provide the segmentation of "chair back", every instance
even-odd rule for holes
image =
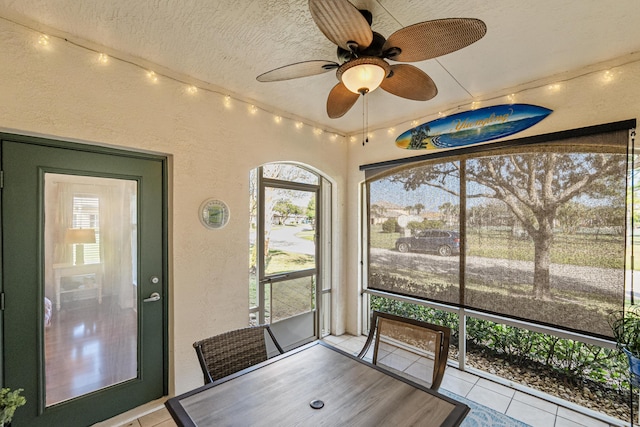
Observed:
[[[203,372],[205,384],[243,370],[268,359],[267,347],[265,333],[269,335],[279,353],[282,355],[283,351],[268,325],[260,325],[240,329],[227,332],[195,342],[193,346],[197,354],[199,362]]]
[[[407,351],[415,354],[418,364],[428,371],[426,378],[420,378],[428,382],[432,390],[438,390],[442,381],[447,362],[451,332],[450,328],[391,314],[374,311],[372,318],[368,339],[358,357],[363,358],[367,355],[372,343],[374,343],[372,358],[372,363],[379,366],[386,366],[385,361],[394,361],[394,356],[388,357],[392,353],[403,354],[399,351]]]

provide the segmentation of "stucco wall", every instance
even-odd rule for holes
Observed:
[[[640,54],[635,53],[609,62],[570,71],[506,90],[499,93],[486,94],[442,110],[430,111],[426,102],[424,116],[415,119],[421,124],[438,118],[439,111],[449,114],[470,110],[474,101],[477,108],[493,105],[513,103],[522,103],[538,105],[554,110],[552,114],[531,128],[503,140],[514,139],[630,119],[640,118]],[[356,195],[364,179],[364,172],[359,171],[360,165],[425,154],[425,150],[411,151],[395,147],[395,137],[414,126],[410,121],[406,123],[397,125],[391,132],[389,128],[376,130],[371,136],[369,143],[363,148],[361,136],[349,139],[348,189],[349,193],[347,204],[347,279],[348,284],[346,306],[352,308],[347,315],[346,328],[351,334],[360,330],[361,313],[353,308],[359,307],[360,283],[358,266],[362,256],[359,247],[361,229],[359,199]],[[368,108],[373,109],[375,105],[370,104]],[[500,140],[490,142],[498,144]]]
[[[52,37],[48,46],[38,44],[38,33],[0,19],[0,131],[142,150],[170,156],[170,311],[171,391],[181,393],[202,384],[201,372],[191,344],[198,339],[248,324],[248,271],[249,215],[249,171],[262,164],[275,161],[296,161],[316,169],[334,182],[334,258],[342,260],[344,202],[346,194],[346,139],[328,133],[316,134],[313,127],[305,125],[299,130],[289,118],[276,123],[272,114],[259,110],[254,114],[248,113],[248,104],[231,99],[226,106],[224,96],[204,90],[189,95],[184,84],[162,77],[154,84],[148,79],[145,70],[135,65],[111,58],[107,64],[100,64],[97,53]],[[230,206],[231,220],[224,229],[208,231],[200,224],[197,211],[202,201],[211,197],[223,200]],[[343,270],[338,262],[334,269],[335,287],[339,288]],[[339,317],[335,322],[339,329],[342,323]]]

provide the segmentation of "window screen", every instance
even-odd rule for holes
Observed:
[[[369,178],[366,183],[368,200],[368,288],[445,303],[603,337],[612,336],[605,317],[610,311],[621,309],[625,298],[625,237],[627,210],[632,208],[627,199],[627,186],[633,158],[627,152],[629,137],[626,129],[529,144],[512,144],[508,147],[440,157],[436,159],[400,165]]]

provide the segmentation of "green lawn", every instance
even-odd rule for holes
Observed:
[[[267,284],[265,288],[265,296],[266,302],[265,313],[266,317],[272,316],[271,321],[275,321],[309,311],[315,307],[315,276],[311,276],[272,284]],[[315,261],[313,256],[275,250],[271,250],[267,259],[267,273],[272,274],[279,272],[308,269],[315,267]],[[254,274],[250,274],[249,295],[250,306],[257,306],[257,279]]]
[[[622,249],[623,236],[583,234],[570,235],[557,233],[554,237],[551,253],[551,263],[608,268],[623,268],[624,256]],[[491,258],[534,261],[534,246],[531,239],[518,239],[503,231],[480,231],[471,229],[467,234],[468,256],[475,256]],[[370,243],[372,248],[395,249],[395,241],[402,235],[398,233],[385,233],[381,231],[381,226],[371,228]],[[635,260],[636,268],[640,268],[640,260]],[[629,256],[626,263],[630,262]]]
[[[295,234],[295,236],[306,240],[313,241],[314,241],[315,237],[315,230],[311,229],[309,229]]]
[[[266,273],[271,274],[278,272],[282,272],[307,269],[315,267],[315,258],[311,255],[285,252],[280,250],[270,250],[266,260]]]
[[[488,277],[486,281],[476,277],[467,279],[465,283],[465,304],[476,308],[490,310],[501,307],[505,313],[521,318],[533,319],[546,323],[553,323],[559,313],[563,313],[563,324],[577,330],[590,330],[605,336],[610,335],[610,328],[607,322],[607,313],[620,307],[620,302],[615,296],[601,295],[553,288],[551,300],[537,300],[532,297],[533,289],[532,285],[523,283],[501,283]],[[445,275],[437,273],[397,268],[387,265],[381,266],[371,265],[369,284],[375,288],[393,293],[406,294],[448,303],[457,303],[459,296],[459,286],[457,275]]]

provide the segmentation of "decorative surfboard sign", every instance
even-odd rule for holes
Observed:
[[[552,113],[552,110],[539,106],[527,104],[502,104],[463,112],[433,120],[408,130],[396,138],[396,144],[399,148],[414,150],[426,149],[430,150],[461,147],[488,141],[508,136],[522,131],[536,124]]]

